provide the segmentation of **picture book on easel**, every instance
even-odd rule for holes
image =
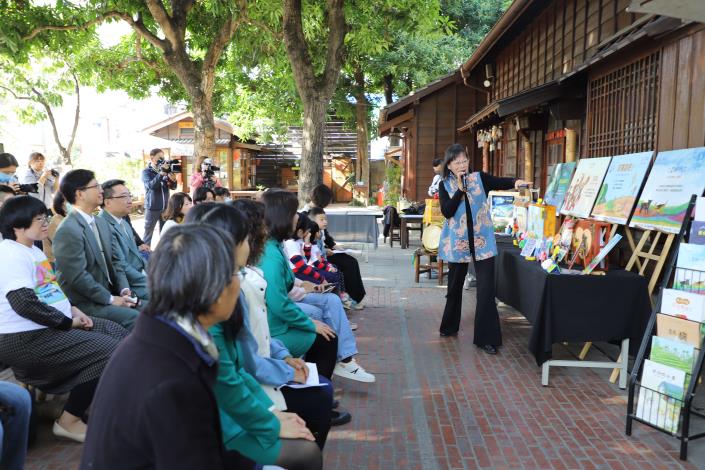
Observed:
[[[584,158],[580,160],[565,197],[560,213],[564,215],[569,215],[582,218],[589,217],[606,173],[610,163],[611,157],[605,157],[601,158]]]
[[[653,151],[614,156],[612,159],[592,212],[592,218],[608,222],[622,225],[626,224],[631,214],[652,159]]]
[[[667,233],[678,233],[683,223],[690,199],[693,194],[702,195],[705,188],[705,147],[659,152],[656,158],[636,207],[629,226],[650,230],[656,230]]]

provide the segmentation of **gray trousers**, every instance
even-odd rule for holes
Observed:
[[[136,320],[139,314],[139,310],[125,307],[110,305],[102,305],[91,303],[86,304],[80,304],[76,306],[86,314],[92,316],[107,319],[119,324],[129,331],[133,329]]]

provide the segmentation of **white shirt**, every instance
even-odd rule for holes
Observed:
[[[62,312],[67,318],[72,318],[70,302],[60,288],[53,267],[41,250],[34,246],[28,247],[12,240],[3,240],[0,244],[0,258],[3,262],[4,268],[0,270],[0,334],[23,332],[46,328],[46,326],[38,324],[17,314],[11,307],[7,298],[7,293],[23,288],[33,289],[39,300]]]
[[[165,222],[160,231],[160,237],[163,237],[166,232],[171,228],[178,225],[179,224],[175,221],[170,219]]]
[[[283,243],[283,249],[289,263],[290,268],[293,270],[295,266],[290,260],[294,256],[298,255],[303,257],[303,240],[286,239]]]
[[[436,174],[434,177],[432,182],[428,189],[428,195],[432,197],[438,193],[439,191],[439,185],[442,180],[442,179],[441,175]]]
[[[261,357],[269,358],[271,353],[270,350],[270,336],[265,297],[267,282],[263,276],[262,271],[258,268],[249,266],[244,268],[245,275],[241,284],[241,288],[247,301],[249,326],[253,337],[256,339],[258,346],[257,354]]]
[[[74,210],[90,225],[94,223],[94,216],[90,214],[88,214],[83,211],[76,206],[72,206],[72,210]]]

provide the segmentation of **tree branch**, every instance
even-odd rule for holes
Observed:
[[[21,96],[19,95],[13,90],[12,89],[2,85],[0,85],[0,89],[3,89],[7,91],[11,94],[12,94],[15,99],[20,100],[24,100],[35,101],[34,97],[28,96]]]
[[[292,66],[292,69],[297,87],[303,101],[308,101],[310,93],[309,86],[315,82],[315,75],[312,64],[303,30],[302,19],[302,4],[301,0],[283,0],[283,30],[287,53]]]
[[[166,43],[149,30],[144,24],[139,16],[137,20],[132,17],[128,13],[116,11],[109,11],[99,15],[95,18],[84,23],[75,25],[46,25],[37,27],[31,30],[29,34],[23,37],[23,40],[28,41],[34,38],[41,33],[45,31],[71,31],[85,29],[104,22],[109,19],[116,18],[120,19],[129,24],[135,31],[141,35],[156,47],[162,50],[166,49]]]
[[[64,163],[69,164],[71,163],[71,154],[72,148],[74,144],[75,139],[79,122],[80,112],[80,88],[78,80],[74,72],[70,71],[71,75],[74,81],[74,85],[76,96],[76,106],[75,111],[74,122],[69,142],[65,150]]]
[[[65,154],[66,149],[62,146],[58,132],[57,126],[50,104],[46,100],[43,94],[33,86],[30,88],[37,98],[34,100],[43,106],[51,124],[53,133],[54,139],[58,147],[59,147],[60,153]]]
[[[167,40],[171,43],[173,50],[179,50],[185,35],[185,27],[182,32],[168,14],[161,0],[146,0],[145,2],[148,9],[163,31]],[[180,19],[181,12],[175,16]],[[185,14],[183,19],[184,27],[185,25]]]
[[[321,78],[321,83],[327,96],[331,96],[334,90],[339,76],[343,61],[344,51],[344,39],[347,32],[347,27],[345,23],[344,8],[344,0],[327,0],[327,14],[328,36],[325,68],[323,76]]]
[[[225,22],[217,34],[208,50],[204,59],[201,75],[203,79],[214,76],[214,71],[222,54],[234,35],[236,31],[243,22],[242,18],[235,21],[231,15]],[[205,85],[203,89],[207,89]]]

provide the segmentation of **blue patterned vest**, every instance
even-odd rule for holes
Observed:
[[[488,259],[497,255],[497,250],[493,225],[491,220],[489,203],[479,173],[475,172],[467,175],[467,183],[468,187],[467,194],[472,216],[475,259],[480,260]],[[445,261],[456,263],[468,263],[472,261],[472,256],[469,243],[467,217],[465,202],[461,201],[453,217],[445,220],[442,230],[439,247],[439,257]],[[457,178],[452,173],[442,181],[448,194],[451,199],[458,189]]]

